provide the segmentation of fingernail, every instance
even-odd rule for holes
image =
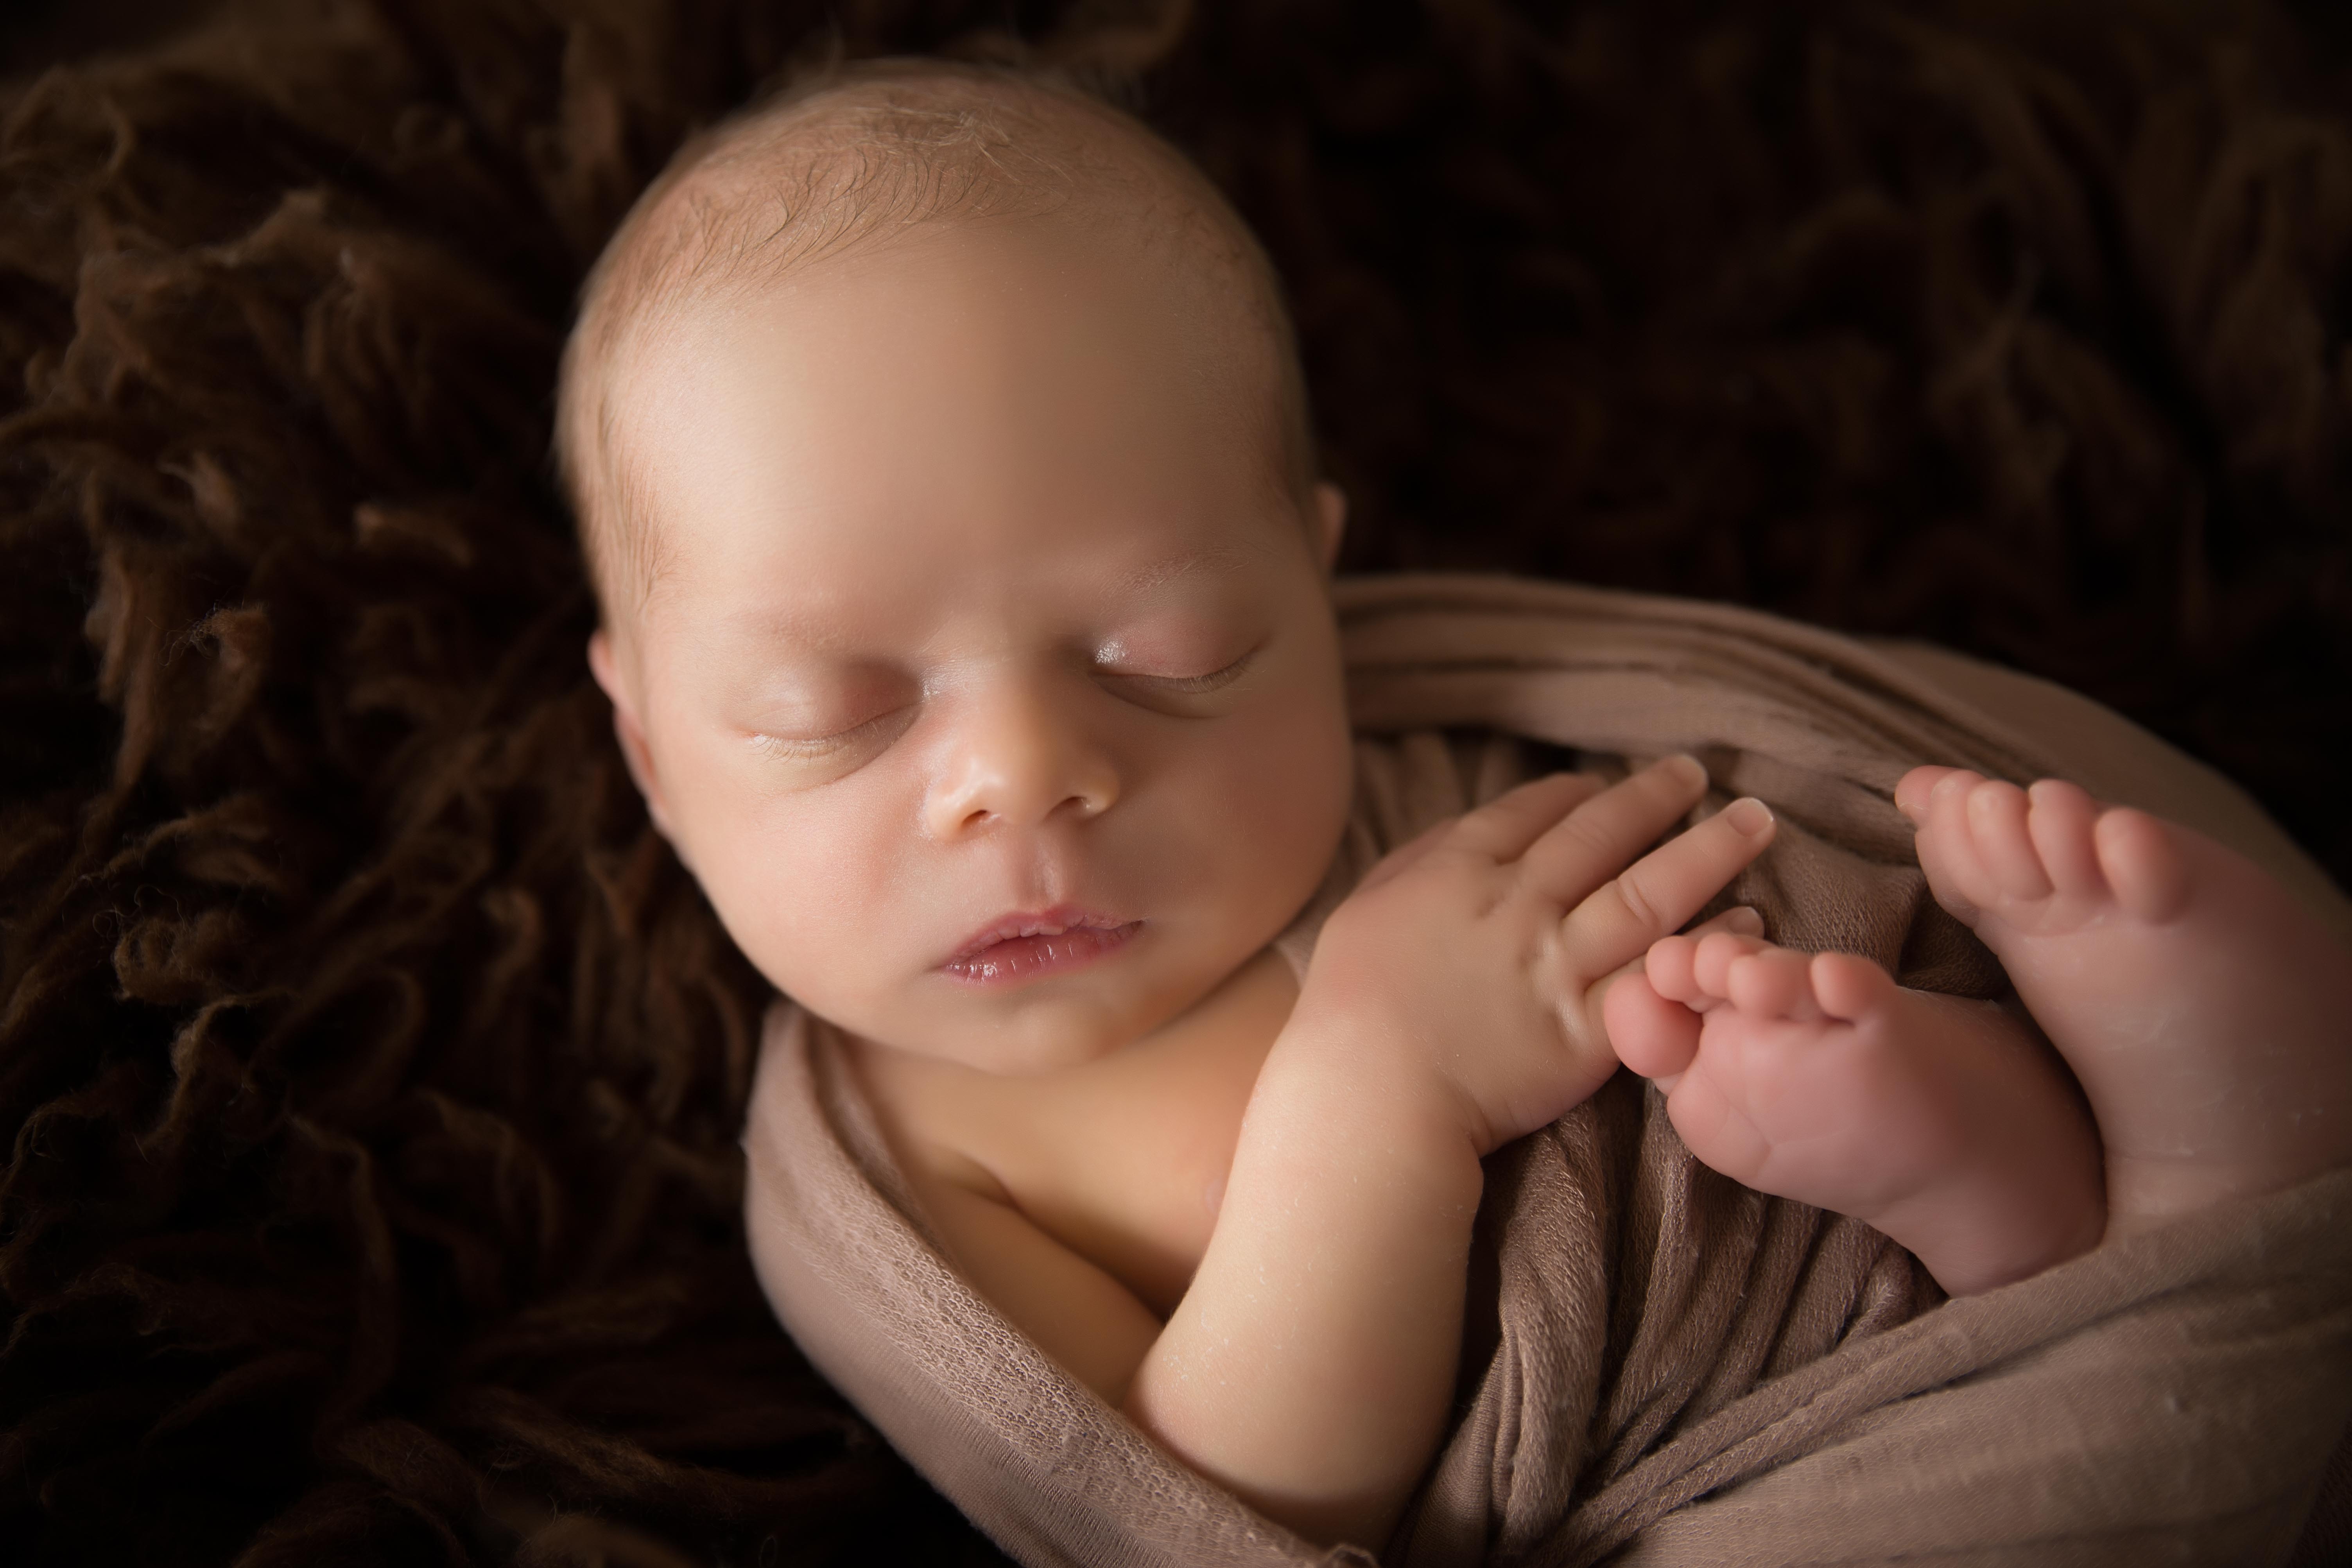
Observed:
[[[1895,802],[1900,813],[1916,826],[1920,824],[1925,815],[1924,808],[1921,804],[1916,801],[1906,801],[1898,795]]]
[[[1708,775],[1703,764],[1687,753],[1678,753],[1663,760],[1659,765],[1673,773],[1678,781],[1687,785],[1703,787],[1708,783]]]
[[[1760,913],[1752,907],[1739,906],[1727,911],[1726,924],[1728,929],[1740,934],[1755,936],[1762,933],[1765,925]]]
[[[1747,837],[1756,837],[1769,829],[1774,820],[1771,811],[1759,800],[1750,796],[1737,800],[1725,808],[1723,815],[1738,832]]]

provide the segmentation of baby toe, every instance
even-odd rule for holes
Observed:
[[[1612,983],[1603,998],[1603,1018],[1612,1047],[1624,1065],[1638,1075],[1655,1079],[1670,1079],[1687,1068],[1699,1046],[1701,1019],[1688,1008],[1662,995],[1642,973],[1629,973]]]
[[[1916,825],[1925,822],[1935,790],[1944,778],[1959,771],[1948,766],[1924,765],[1911,769],[1898,783],[1895,794],[1895,801],[1899,810]]]
[[[1816,1002],[1828,1016],[1849,1022],[1858,1022],[1885,1009],[1898,993],[1896,983],[1880,965],[1855,954],[1827,952],[1816,955],[1811,962],[1809,977]]]
[[[2098,861],[2095,836],[2099,806],[2082,787],[2063,780],[2043,779],[2029,787],[2028,830],[2034,848],[2053,886],[2062,894],[2081,898],[2105,897],[2108,889]]]
[[[1916,851],[1936,897],[1947,910],[1965,921],[1972,920],[1975,910],[1993,902],[1998,894],[1997,886],[1984,865],[1968,819],[1968,803],[1975,787],[1986,782],[1981,775],[1960,769],[1942,769],[1918,816]]]
[[[1759,939],[1729,932],[1713,932],[1699,940],[1693,952],[1693,984],[1698,995],[1712,1000],[1729,998],[1728,973],[1731,966],[1738,960],[1767,950],[1769,945]]]
[[[1809,957],[1782,949],[1771,948],[1738,958],[1730,964],[1727,974],[1728,993],[1733,1005],[1749,1016],[1805,1022],[1822,1016],[1811,985]]]
[[[1704,994],[1695,975],[1695,956],[1700,942],[1688,936],[1668,936],[1654,942],[1645,954],[1642,970],[1649,986],[1660,996],[1681,1005],[1699,1001]]]
[[[2004,781],[1987,781],[1970,791],[1967,803],[1967,825],[1976,847],[1978,862],[1999,894],[2009,900],[2045,900],[2054,889],[2028,829],[2029,800],[2023,789]]]
[[[2190,889],[2187,861],[2166,825],[2147,814],[2126,806],[2102,813],[2095,825],[2094,838],[2099,864],[2120,905],[2137,918],[2156,924],[2171,919],[2188,906]]]

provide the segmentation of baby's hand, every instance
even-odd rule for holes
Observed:
[[[1382,863],[1326,923],[1294,1011],[1261,1068],[1240,1131],[1214,1232],[1188,1290],[1129,1383],[1123,1407],[1140,1427],[1198,1469],[1318,1541],[1382,1542],[1436,1447],[1452,1400],[1461,1342],[1465,1270],[1483,1180],[1478,1156],[1550,1121],[1591,1093],[1617,1066],[1599,1019],[1606,983],[1689,918],[1771,838],[1770,814],[1735,805],[1628,866],[1701,798],[1706,778],[1696,762],[1678,757],[1605,791],[1591,779],[1562,775],[1538,781],[1416,839]]]
[[[1597,1089],[1617,1066],[1601,1018],[1606,984],[1686,921],[1771,841],[1775,822],[1761,803],[1745,799],[1634,860],[1703,797],[1706,775],[1696,760],[1675,756],[1607,789],[1585,775],[1559,774],[1536,780],[1411,842],[1380,863],[1324,927],[1293,1018],[1294,1028],[1337,1030],[1367,1069],[1399,1068],[1442,1098],[1481,1154],[1552,1121]]]

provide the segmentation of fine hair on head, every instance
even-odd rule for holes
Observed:
[[[1065,215],[1120,221],[1132,237],[1216,278],[1218,291],[1271,349],[1280,482],[1303,500],[1315,479],[1313,441],[1294,335],[1273,266],[1240,216],[1194,164],[1150,129],[1059,72],[911,57],[835,65],[798,79],[688,141],[627,213],[586,278],[559,376],[553,455],[607,624],[641,607],[661,575],[660,549],[622,418],[623,368],[688,309],[740,300],[798,271],[932,224],[1003,221]]]

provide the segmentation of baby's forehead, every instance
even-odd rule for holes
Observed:
[[[1192,301],[1205,331],[1246,342],[1245,357],[1269,373],[1276,458],[1296,489],[1308,477],[1304,396],[1276,282],[1255,240],[1205,176],[1139,123],[1072,91],[1008,75],[905,62],[742,118],[684,153],[633,213],[593,275],[566,361],[559,410],[559,453],[608,608],[616,575],[644,582],[658,566],[638,468],[632,364],[646,349],[675,342],[685,319],[791,287],[797,277],[846,267],[929,229],[1044,221],[1091,230],[1105,245],[1133,247],[1162,264],[1147,270]]]
[[[1085,548],[1128,530],[1186,531],[1213,514],[1274,510],[1289,516],[1270,353],[1240,349],[1150,278],[1153,268],[1065,262],[1058,235],[947,229],[879,251],[826,262],[774,289],[701,309],[635,364],[620,455],[641,479],[632,515],[660,536],[667,552],[718,551],[742,528],[777,533],[855,561],[852,547],[901,531],[908,517],[938,512],[977,520],[1018,510],[1061,518],[1054,547]]]

